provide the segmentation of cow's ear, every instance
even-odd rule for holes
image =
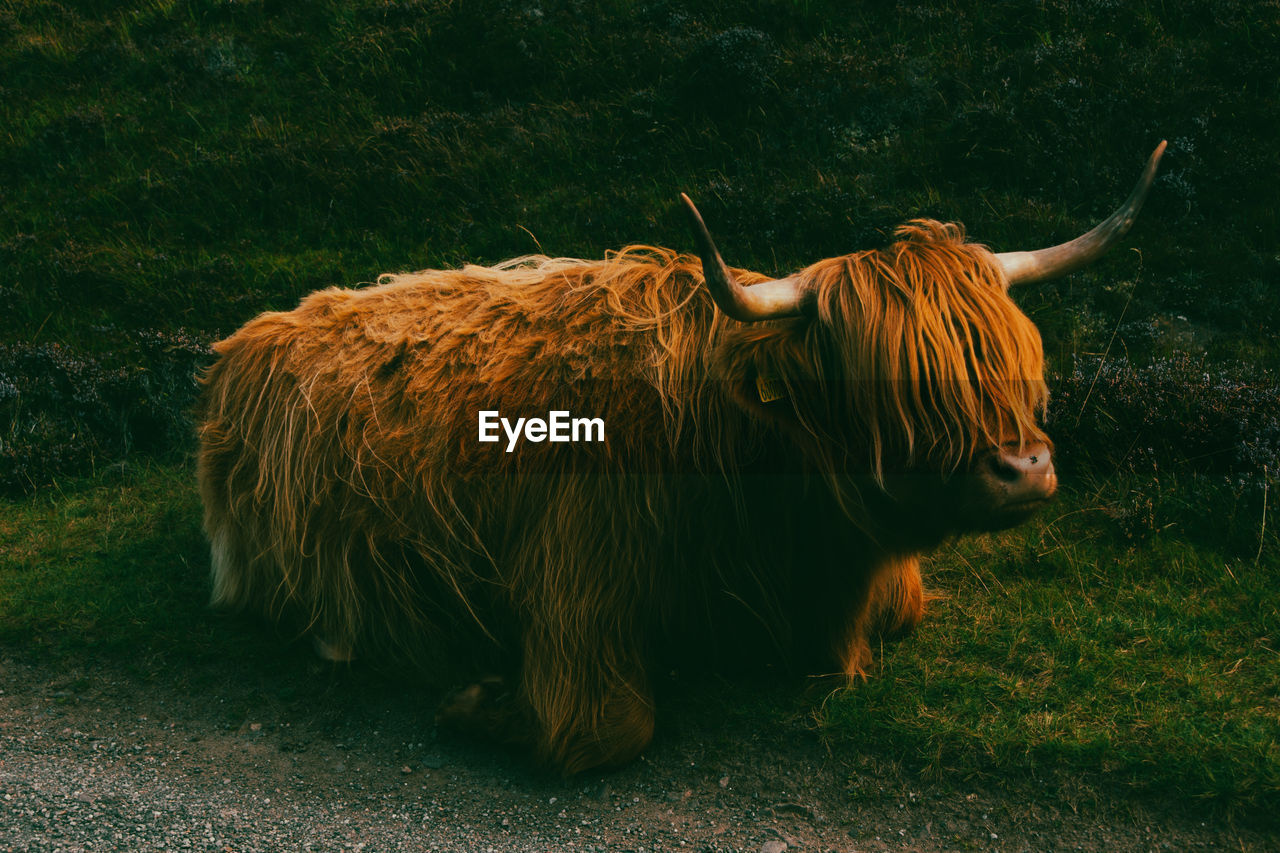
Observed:
[[[731,393],[742,408],[755,417],[775,427],[790,431],[801,429],[790,393],[781,378],[753,365],[740,377],[731,382]]]
[[[787,430],[801,430],[789,384],[783,377],[802,375],[798,342],[803,337],[798,327],[803,321],[799,320],[781,324],[760,323],[740,326],[723,336],[712,359],[715,373],[725,380],[729,396],[748,414],[775,427]]]

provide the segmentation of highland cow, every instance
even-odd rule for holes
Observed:
[[[1007,294],[1010,285],[1063,274],[1096,258],[1128,229],[1153,181],[1162,142],[1126,203],[1098,227],[1069,243],[1038,251],[997,254],[965,241],[960,226],[919,219],[902,226],[888,248],[826,259],[777,281],[725,265],[692,203],[685,197],[699,256],[635,245],[597,261],[529,257],[497,265],[384,276],[376,286],[315,292],[292,311],[265,313],[216,346],[220,355],[203,380],[199,464],[215,604],[261,612],[312,635],[324,655],[409,663],[427,679],[474,681],[442,704],[438,718],[527,748],[565,773],[626,762],[641,752],[653,736],[653,667],[695,661],[777,660],[854,679],[866,671],[874,638],[910,632],[923,616],[920,556],[950,536],[1017,525],[1051,498],[1056,487],[1050,443],[1038,424],[1047,397],[1040,335]],[[600,425],[601,441],[541,440],[569,412]],[[527,425],[520,442],[480,440],[499,415]]]

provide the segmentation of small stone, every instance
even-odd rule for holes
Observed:
[[[773,840],[765,843],[760,849],[760,853],[783,853],[789,848],[786,843],[779,840]]]
[[[727,774],[719,779],[719,786],[722,788],[727,788],[729,784],[730,778]]]
[[[409,775],[413,772],[411,766],[406,765],[402,767],[400,772],[405,775]]]

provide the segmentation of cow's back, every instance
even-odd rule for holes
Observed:
[[[595,286],[596,266],[559,261],[513,271],[475,268],[399,276],[360,290],[329,289],[307,296],[294,311],[265,313],[216,346],[219,357],[206,376],[201,404],[199,477],[212,553],[213,601],[218,605],[291,617],[301,629],[318,633],[333,647],[384,645],[400,654],[451,644],[470,633],[501,633],[503,602],[513,581],[503,550],[528,551],[521,527],[540,506],[523,506],[551,478],[574,469],[616,475],[664,469],[664,461],[623,459],[630,451],[662,449],[665,424],[662,363],[673,358],[661,327],[677,311],[709,313],[702,304],[681,307],[697,284],[689,276],[667,276],[662,294],[641,276],[624,288]],[[482,445],[476,436],[479,411],[528,416],[575,404],[616,430],[601,445],[529,446],[507,454],[505,441]]]

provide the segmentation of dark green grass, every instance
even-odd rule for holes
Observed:
[[[935,780],[961,780],[975,773],[1074,777],[1265,817],[1280,807],[1280,545],[1268,535],[1259,554],[1256,535],[1243,556],[1208,546],[1225,523],[1260,532],[1261,519],[1204,518],[1213,500],[1189,514],[1156,491],[1158,523],[1138,530],[1116,512],[1130,490],[1149,488],[1132,482],[1089,493],[1070,492],[1049,515],[1013,532],[967,539],[945,548],[928,563],[929,585],[941,595],[917,635],[880,650],[874,677],[816,704],[825,737],[847,754],[902,763]],[[92,655],[122,663],[146,657],[199,682],[201,667],[233,658],[252,676],[251,643],[287,642],[207,611],[206,547],[199,529],[199,507],[188,466],[153,465],[112,470],[0,506],[0,643],[62,660]],[[765,726],[777,707],[754,708]]]
[[[1014,768],[1037,771],[1085,770],[1134,788],[1238,806],[1273,809],[1280,803],[1280,555],[1269,533],[1260,552],[1261,517],[1252,518],[1253,537],[1225,553],[1209,544],[1235,522],[1247,531],[1247,520],[1232,518],[1220,495],[1197,501],[1196,517],[1158,495],[1155,512],[1168,520],[1137,543],[1115,518],[1128,490],[1155,491],[1151,483],[1130,483],[1091,494],[1069,494],[1048,519],[1008,533],[966,540],[944,549],[930,561],[930,585],[941,595],[920,633],[886,650],[874,678],[827,701],[823,718],[832,737],[878,746],[935,777]]]
[[[1004,249],[1032,247],[1076,233],[1120,200],[1156,141],[1172,140],[1163,177],[1133,241],[1152,284],[1139,290],[1127,320],[1183,315],[1209,328],[1203,344],[1233,354],[1260,346],[1246,330],[1261,331],[1280,305],[1265,283],[1274,279],[1280,156],[1269,143],[1280,97],[1273,61],[1280,51],[1280,15],[1274,2],[987,4],[722,3],[691,9],[676,3],[602,3],[586,13],[569,3],[316,2],[167,0],[124,4],[28,2],[0,4],[0,162],[7,172],[0,215],[0,339],[75,339],[96,324],[228,331],[261,307],[284,307],[315,287],[370,279],[384,270],[500,259],[537,250],[594,257],[631,241],[689,246],[675,203],[680,190],[698,199],[733,262],[784,272],[820,257],[879,244],[893,225],[916,214],[963,220],[977,238]],[[1028,307],[1056,338],[1073,328],[1059,306],[1088,307],[1114,319],[1117,307],[1062,282],[1027,294]],[[1101,266],[1103,280],[1134,277],[1139,257],[1127,252]]]
[[[510,2],[183,0],[112,3],[0,2],[0,490],[30,489],[149,444],[167,443],[191,393],[171,393],[137,439],[129,401],[107,401],[108,415],[91,424],[40,393],[53,379],[21,370],[26,347],[55,344],[90,366],[169,376],[190,366],[192,350],[152,346],[158,335],[207,344],[267,308],[290,308],[309,290],[373,280],[380,272],[500,260],[533,252],[594,257],[632,242],[692,248],[676,203],[681,190],[697,199],[729,262],[784,274],[819,258],[884,244],[900,222],[917,215],[963,221],[973,237],[1001,250],[1033,248],[1077,235],[1121,200],[1157,141],[1171,141],[1160,179],[1126,247],[1085,272],[1016,294],[1043,334],[1051,365],[1061,373],[1082,353],[1126,354],[1137,363],[1178,350],[1276,367],[1280,269],[1275,251],[1280,154],[1272,139],[1280,107],[1280,0],[998,3],[958,0],[941,3],[731,2],[685,6],[675,2]]]
[[[142,649],[190,650],[192,642],[208,643],[205,601],[206,545],[199,525],[200,509],[191,473],[187,468],[147,464],[140,466],[114,467],[94,478],[71,479],[26,500],[0,500],[0,641],[58,649],[94,650],[119,655]]]

